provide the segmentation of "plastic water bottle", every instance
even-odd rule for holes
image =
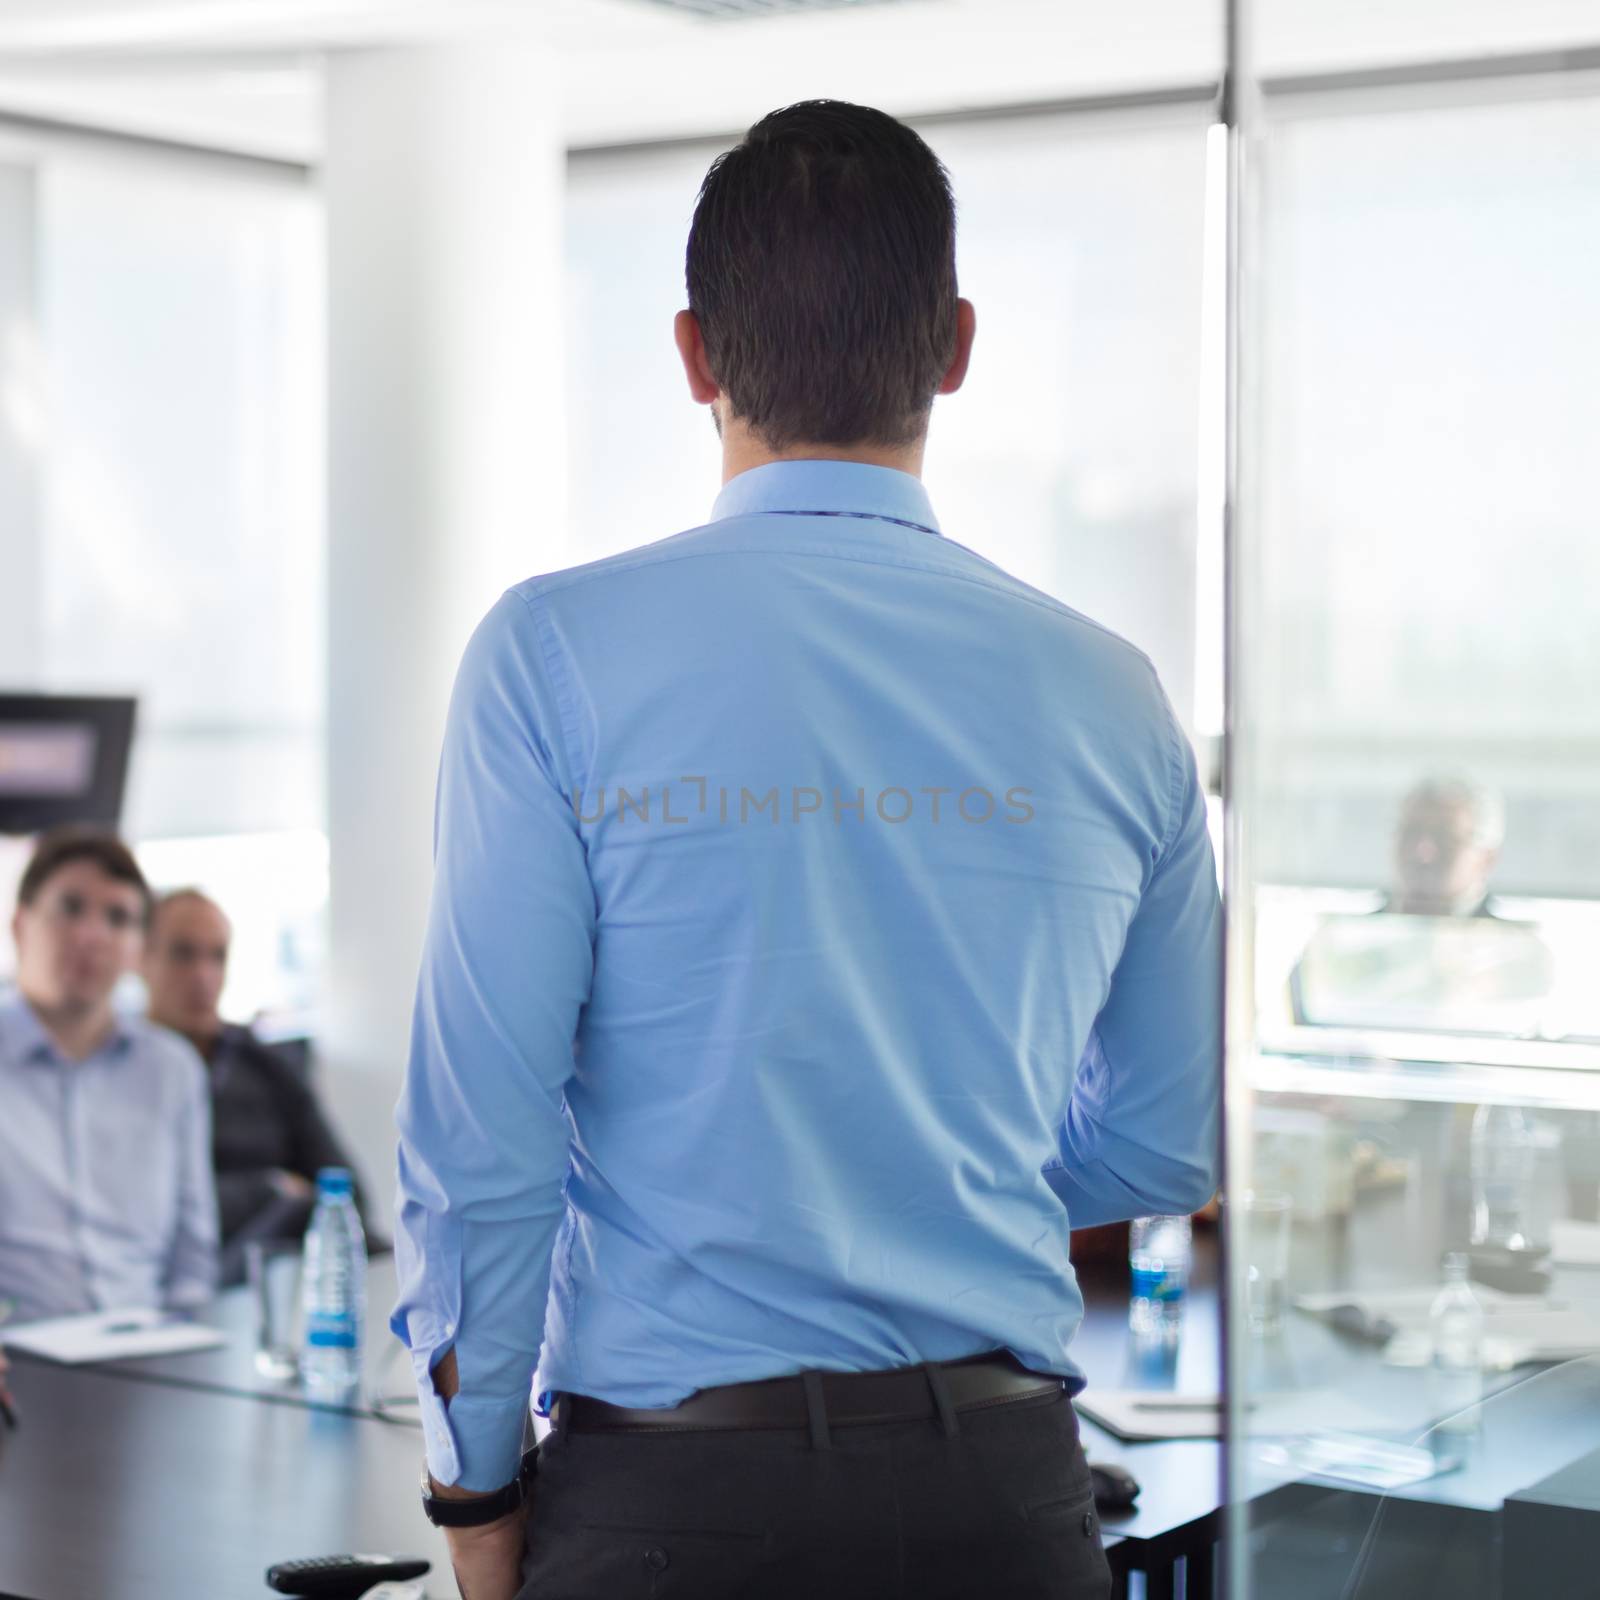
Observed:
[[[352,1175],[346,1168],[328,1167],[318,1172],[318,1199],[305,1237],[302,1292],[304,1331],[301,1371],[307,1393],[317,1398],[346,1399],[360,1387],[366,1287],[366,1255],[363,1229],[354,1204]]]
[[[1176,1339],[1180,1330],[1192,1255],[1191,1222],[1185,1217],[1149,1217],[1133,1220],[1130,1230],[1130,1265],[1131,1273],[1130,1328],[1136,1336]]]
[[[1514,1250],[1528,1249],[1529,1207],[1535,1168],[1535,1140],[1527,1119],[1519,1106],[1480,1104],[1472,1122],[1470,1158],[1473,1195],[1472,1243]]]
[[[1445,1258],[1445,1285],[1434,1300],[1430,1315],[1433,1348],[1430,1399],[1439,1418],[1437,1430],[1454,1435],[1477,1432],[1481,1419],[1484,1314],[1468,1283],[1468,1257],[1455,1252]]]

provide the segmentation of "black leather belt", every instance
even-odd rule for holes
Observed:
[[[625,1408],[582,1394],[562,1394],[556,1403],[566,1409],[565,1423],[572,1431],[704,1431],[730,1429],[805,1429],[811,1421],[806,1388],[818,1389],[829,1427],[917,1420],[940,1414],[935,1384],[944,1389],[955,1412],[990,1408],[1061,1392],[1064,1379],[1023,1369],[1007,1352],[997,1352],[952,1362],[866,1373],[811,1373],[703,1389],[671,1408]]]

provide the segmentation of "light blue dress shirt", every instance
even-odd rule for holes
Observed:
[[[142,1018],[119,1015],[106,1042],[78,1063],[63,1055],[26,1001],[14,994],[0,1002],[0,1298],[15,1300],[16,1321],[126,1307],[191,1306],[209,1299],[216,1285],[218,1224],[212,1164],[209,1098],[203,1063],[185,1039]]]
[[[1197,1208],[1214,1192],[1220,1080],[1220,902],[1196,761],[1144,653],[942,534],[920,481],[888,467],[805,460],[762,465],[727,482],[705,527],[508,589],[473,633],[454,686],[437,781],[433,889],[399,1120],[398,1299],[390,1324],[414,1356],[430,1469],[440,1482],[490,1490],[513,1477],[532,1383],[634,1406],[669,1406],[699,1388],[813,1369],[875,1370],[999,1349],[1082,1387],[1069,1351],[1083,1308],[1068,1254],[1069,1227]],[[446,1406],[428,1370],[454,1346],[461,1388]]]

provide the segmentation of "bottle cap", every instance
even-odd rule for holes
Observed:
[[[320,1194],[330,1196],[347,1195],[353,1193],[353,1177],[348,1167],[330,1166],[319,1169],[317,1176],[317,1183]]]

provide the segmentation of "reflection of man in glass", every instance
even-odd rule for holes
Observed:
[[[1380,909],[1390,912],[1431,916],[1487,915],[1487,887],[1504,835],[1504,808],[1497,794],[1461,778],[1427,778],[1411,789],[1402,802],[1395,842],[1396,889]]]
[[[1550,953],[1532,925],[1500,919],[1488,909],[1488,885],[1504,834],[1504,811],[1498,795],[1461,777],[1430,777],[1410,788],[1401,804],[1394,846],[1395,886],[1373,914],[1326,916],[1311,937],[1289,979],[1294,1021],[1313,1025],[1526,1035],[1536,1034],[1553,975]]]

